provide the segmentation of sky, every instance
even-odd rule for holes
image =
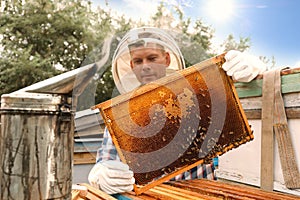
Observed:
[[[181,5],[184,13],[185,19],[189,17],[193,20],[200,19],[215,30],[215,37],[214,42],[218,44],[225,40],[229,34],[233,34],[236,39],[243,37],[249,37],[251,41],[250,53],[257,56],[265,56],[270,59],[274,56],[277,67],[283,67],[287,66],[294,67],[300,67],[300,11],[299,13],[300,4],[300,0],[199,0],[195,1],[189,0],[170,0],[167,2]],[[99,5],[103,8],[107,8],[123,14],[128,17],[145,21],[155,12],[160,1],[156,0],[93,0],[93,5]]]

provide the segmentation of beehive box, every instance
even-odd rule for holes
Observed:
[[[240,101],[249,123],[254,133],[254,140],[250,143],[245,144],[239,148],[224,155],[219,158],[219,166],[216,172],[218,178],[260,187],[261,175],[261,153],[262,121],[261,117],[262,111],[262,94],[263,76],[260,76],[248,83],[235,83],[235,87],[239,97]],[[300,68],[282,70],[281,75],[281,90],[285,106],[285,109],[288,121],[288,126],[294,149],[296,162],[299,170],[300,170],[300,136],[299,132],[300,124],[300,81]],[[281,164],[279,151],[276,136],[274,139],[274,190],[297,195],[300,196],[300,188],[296,189],[290,189],[286,187],[283,175],[283,169]]]
[[[244,143],[254,138],[243,112],[232,81],[220,67],[225,62],[224,56],[220,55],[212,58],[149,84],[143,86],[129,93],[119,96],[95,106],[94,109],[99,108],[103,118],[122,161],[128,164],[133,171],[136,181],[135,191],[138,194],[191,168]]]
[[[223,182],[204,179],[199,179],[195,180],[173,181],[157,185],[144,193],[144,194],[137,196],[132,192],[128,192],[114,195],[114,197],[110,196],[103,192],[87,184],[80,184],[72,190],[72,200],[86,199],[101,200],[103,199],[108,200],[126,199],[135,200],[152,200],[156,199],[163,200],[205,200],[244,199],[248,199],[263,200],[267,199],[278,200],[299,200],[300,197],[298,196],[276,192],[265,191],[258,188],[253,187],[245,185],[240,185],[233,183],[227,183]],[[78,190],[83,187],[84,189]]]

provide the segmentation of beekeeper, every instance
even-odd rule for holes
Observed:
[[[172,36],[162,29],[150,27],[141,27],[129,31],[121,40],[113,56],[112,67],[113,78],[117,88],[121,94],[128,92],[144,84],[154,81],[167,75],[175,71],[185,68],[185,63],[181,52],[178,46]],[[101,147],[98,151],[97,156],[96,163],[89,173],[88,179],[91,185],[109,194],[121,193],[132,190],[135,182],[133,174],[128,165],[121,162],[107,128],[104,129],[103,140]],[[249,82],[259,74],[263,73],[266,69],[266,65],[256,57],[239,51],[231,50],[225,56],[226,61],[222,66],[226,73],[236,81],[245,82]],[[191,179],[201,178],[214,179],[214,166],[212,161],[210,164],[202,164],[175,177],[174,180]]]

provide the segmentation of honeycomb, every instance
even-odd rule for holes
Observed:
[[[198,161],[209,162],[212,158],[253,139],[253,134],[248,124],[235,91],[232,81],[220,67],[224,62],[224,56],[220,55],[173,74],[141,87],[128,94],[121,95],[103,103],[97,105],[93,108],[98,108],[108,128],[121,159],[133,170],[137,185],[146,185],[178,170],[186,167]]]

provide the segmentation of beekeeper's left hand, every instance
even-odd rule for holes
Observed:
[[[226,53],[225,58],[226,62],[223,64],[222,68],[226,71],[227,75],[232,76],[233,79],[240,82],[249,82],[255,78],[258,74],[262,74],[267,68],[266,64],[259,59],[258,57],[251,55],[247,53],[234,50],[231,50]]]
[[[109,194],[123,193],[124,192],[130,191],[133,189],[133,185],[135,182],[135,180],[133,176],[133,172],[130,170],[128,165],[116,160],[108,160],[102,162],[96,163],[90,172],[88,176],[89,183],[94,187],[100,189],[105,192]]]

